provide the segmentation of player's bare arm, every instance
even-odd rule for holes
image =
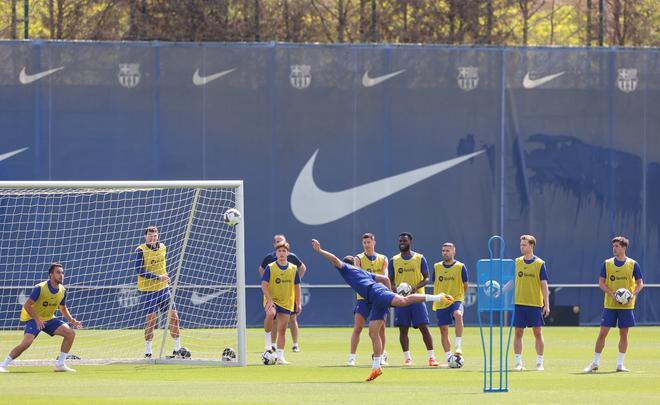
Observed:
[[[550,311],[549,304],[549,294],[548,283],[546,280],[542,280],[541,283],[542,294],[544,302],[543,312],[543,316],[545,317],[549,316]]]
[[[60,311],[67,321],[74,325],[74,327],[78,329],[82,328],[82,324],[72,316],[66,305],[60,305],[59,308]]]
[[[644,287],[643,279],[640,278],[635,280],[635,285],[636,283],[635,290],[633,291],[633,295],[635,298]]]
[[[333,254],[329,252],[322,249],[320,243],[316,239],[312,239],[312,246],[313,250],[320,254],[327,260],[335,267],[339,269],[342,267],[342,262]]]
[[[378,274],[374,274],[375,281],[376,281],[383,284],[390,290],[392,290],[392,286],[391,282],[389,278],[383,275]]]
[[[35,301],[30,298],[28,298],[24,304],[23,308],[25,309],[30,316],[35,322],[38,329],[40,330],[44,328],[44,321],[40,319],[37,313],[33,308],[34,302]]]

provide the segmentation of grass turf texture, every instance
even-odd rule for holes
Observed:
[[[78,373],[53,373],[52,367],[10,366],[10,373],[0,374],[0,403],[7,403],[195,403],[208,402],[234,404],[253,403],[301,404],[336,403],[382,404],[387,403],[487,402],[500,403],[627,403],[657,403],[660,393],[660,354],[658,343],[660,327],[635,327],[630,332],[630,344],[625,363],[631,373],[615,373],[618,333],[616,329],[611,330],[601,361],[600,372],[586,375],[580,372],[592,360],[594,344],[598,329],[594,327],[567,328],[549,327],[544,329],[546,345],[545,358],[545,372],[528,371],[509,374],[510,393],[483,393],[483,359],[478,328],[466,328],[463,341],[466,364],[462,369],[433,369],[426,366],[426,353],[419,332],[411,330],[411,348],[416,367],[403,369],[397,329],[387,328],[389,365],[380,378],[368,383],[363,382],[370,370],[370,342],[365,329],[358,352],[358,367],[345,367],[351,330],[347,328],[301,328],[301,353],[293,353],[288,342],[286,356],[292,364],[288,366],[265,366],[260,363],[263,341],[263,331],[255,329],[248,330],[249,367],[218,367],[175,365],[133,365],[77,366]],[[533,370],[536,359],[531,331],[527,331],[524,340],[523,358],[526,366]],[[18,341],[18,334],[0,333],[0,356],[4,356]],[[433,328],[437,357],[442,359],[437,328]],[[37,338],[36,345],[49,337]]]

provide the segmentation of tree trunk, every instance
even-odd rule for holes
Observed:
[[[285,41],[290,43],[291,39],[290,15],[289,9],[289,5],[288,0],[283,0],[282,5],[282,11],[285,33]]]
[[[493,25],[494,15],[493,0],[487,0],[487,7],[486,26],[485,43],[488,44],[492,44],[492,37]]]
[[[371,12],[372,10],[371,17],[371,42],[377,42],[378,38],[377,37],[377,7],[376,0],[371,0]]]
[[[260,0],[254,0],[255,15],[254,18],[255,40],[257,42],[261,41],[260,32]]]
[[[344,36],[346,25],[344,8],[344,4],[343,0],[337,0],[337,36],[339,44],[344,42]]]
[[[11,0],[11,38],[13,39],[17,39],[17,6],[16,1],[18,0]]]
[[[56,21],[57,27],[56,38],[59,39],[63,39],[63,35],[64,13],[64,1],[66,0],[58,0],[57,3],[57,16]]]
[[[592,21],[593,9],[592,0],[587,0],[587,11],[586,32],[586,44],[589,48],[592,44]]]

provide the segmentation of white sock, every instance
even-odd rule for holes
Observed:
[[[270,349],[272,346],[272,341],[271,332],[265,332],[265,345],[266,349]]]
[[[427,353],[428,351],[428,355],[429,359],[431,359],[435,357],[433,348],[432,350],[428,350]]]
[[[433,295],[427,294],[425,295],[425,299],[427,302],[436,301],[442,301],[444,294]]]
[[[284,359],[284,349],[277,349],[276,352],[277,358],[280,359]]]
[[[0,365],[0,367],[7,367],[13,360],[8,354],[5,359]]]
[[[445,353],[447,361],[449,361],[450,357],[451,359],[452,353],[451,351],[450,351],[448,351]]]
[[[595,351],[594,356],[593,363],[597,365],[599,364],[600,357],[601,353],[596,353]]]
[[[355,361],[356,359],[356,354],[352,353],[350,355],[349,353],[349,357],[348,360],[351,361]]]
[[[146,350],[145,353],[148,354],[152,354],[152,341],[145,341]]]
[[[411,359],[410,351],[404,351],[403,353],[404,359]]]
[[[625,353],[618,352],[617,362],[617,366],[622,366],[624,362]]]
[[[458,337],[458,335],[455,339],[455,347],[457,348],[461,348],[462,342],[462,337]]]
[[[522,364],[522,354],[515,354],[515,361],[516,365],[521,364]]]
[[[62,352],[60,352],[59,356],[56,363],[58,365],[63,365],[65,364],[65,360],[68,353]]]
[[[372,369],[375,369],[380,368],[381,364],[381,360],[382,356],[374,356],[373,360],[372,361]]]
[[[537,355],[537,364],[539,365],[543,365],[543,355]]]
[[[181,345],[180,338],[174,338],[174,350],[179,351],[177,350],[181,349]]]

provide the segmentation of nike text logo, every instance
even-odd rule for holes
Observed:
[[[9,152],[2,154],[0,154],[0,161],[2,161],[12,157],[24,151],[30,149],[27,147],[20,149]]]
[[[404,72],[405,72],[405,68],[404,70],[400,70],[395,72],[374,78],[370,78],[368,74],[368,69],[364,74],[362,78],[362,83],[364,87],[372,87],[377,85]]]
[[[523,87],[527,89],[532,89],[542,85],[555,79],[563,75],[566,72],[561,72],[536,79],[530,79],[528,71],[523,79]]]
[[[199,68],[194,72],[193,79],[193,84],[197,86],[202,86],[207,84],[211,82],[236,70],[238,68],[233,68],[231,69],[203,77],[199,75]]]
[[[327,192],[320,189],[313,180],[313,167],[319,150],[317,150],[303,168],[295,182],[291,195],[291,209],[297,220],[306,225],[320,225],[329,223],[349,215],[358,210],[374,203],[441,172],[470,159],[484,152],[483,150],[382,179],[341,191],[335,192]]]
[[[30,75],[26,74],[26,69],[24,66],[19,75],[19,79],[20,83],[24,84],[28,84],[43,78],[56,72],[60,70],[64,69],[64,66],[52,69],[38,73]]]
[[[194,305],[200,305],[212,300],[220,296],[225,295],[233,291],[232,289],[223,289],[211,294],[205,295],[201,295],[196,292],[198,291],[193,291],[191,297],[191,303]]]

